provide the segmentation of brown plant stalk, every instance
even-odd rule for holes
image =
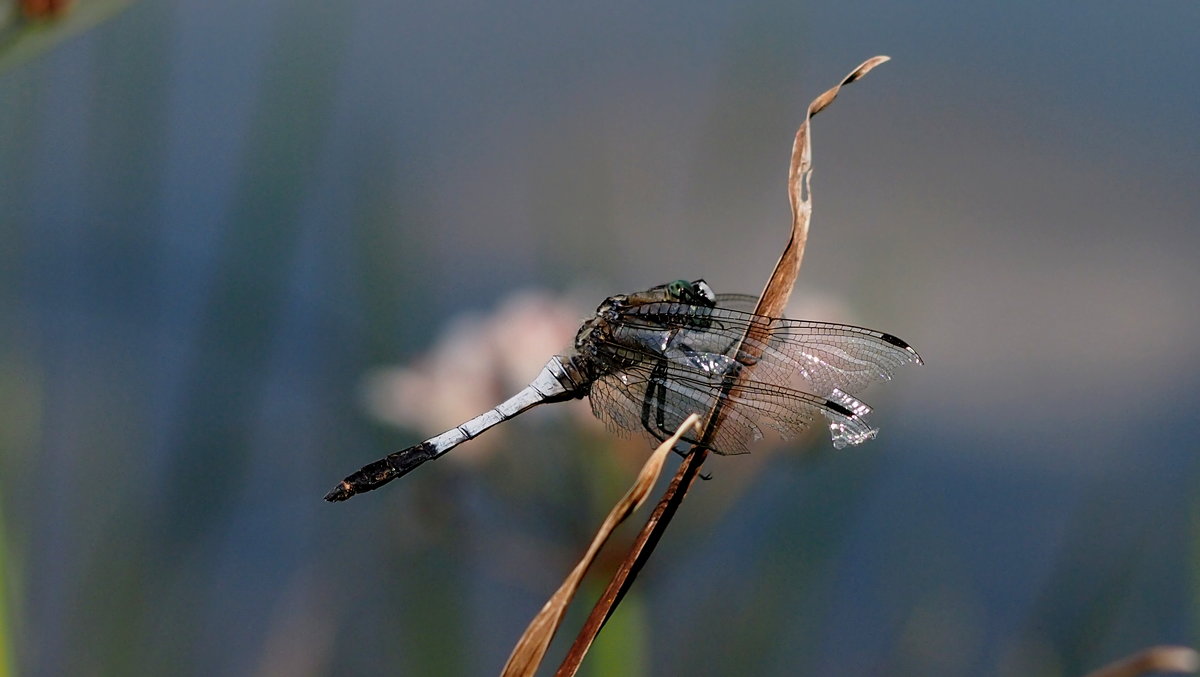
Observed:
[[[789,197],[793,217],[790,238],[756,306],[756,314],[776,317],[781,316],[790,296],[803,256],[811,213],[810,181],[812,168],[811,159],[810,119],[834,101],[842,87],[860,78],[889,58],[880,55],[864,62],[841,81],[810,103],[806,117],[795,136],[789,169]],[[601,628],[614,611],[651,555],[699,472],[709,451],[701,446],[692,450],[683,462],[607,587],[595,605],[556,673],[558,677],[574,676]],[[719,398],[717,405],[708,413],[701,441],[708,440],[721,424],[726,413],[721,405],[725,398]],[[752,354],[738,378],[730,381],[725,388],[726,393],[735,392],[740,382],[750,375],[754,362]],[[752,326],[746,337],[753,338],[767,327]]]
[[[699,425],[700,416],[692,413],[680,426],[673,436],[664,441],[649,457],[630,489],[613,507],[595,536],[587,551],[555,593],[530,623],[514,648],[502,672],[502,677],[522,677],[534,674],[586,572],[604,544],[617,526],[642,505],[660,476],[666,459],[685,431]]]

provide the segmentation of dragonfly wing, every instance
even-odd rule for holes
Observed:
[[[761,356],[760,379],[769,382],[785,383],[794,375],[798,375],[810,385],[813,391],[825,395],[832,395],[835,390],[850,393],[860,392],[873,382],[890,380],[899,367],[915,361],[915,355],[876,338],[854,332],[859,328],[840,325],[827,325],[820,328],[808,327],[803,334],[770,333],[765,340],[745,339],[740,351]]]
[[[727,294],[717,294],[715,298],[717,306],[723,308],[751,313],[757,308],[759,297],[747,294],[742,294],[731,293]]]
[[[864,418],[871,408],[839,390],[837,397],[824,397],[778,385],[743,379],[732,385],[727,379],[739,373],[734,369],[717,372],[700,365],[721,364],[722,354],[689,353],[686,358],[669,359],[662,354],[647,350],[639,353],[642,358],[617,371],[600,377],[593,383],[591,400],[594,413],[612,429],[623,431],[644,431],[657,440],[666,439],[691,412],[704,416],[720,407],[721,424],[705,443],[716,453],[727,455],[747,453],[751,442],[762,438],[765,426],[774,429],[784,438],[796,437],[821,417],[828,420],[834,443],[838,448],[870,439],[875,434]],[[684,442],[700,444],[700,435],[685,433]],[[634,351],[627,346],[619,346],[627,357]]]
[[[877,431],[865,419],[871,408],[850,395],[839,391],[829,398],[777,385],[763,385],[752,382],[740,382],[726,392],[723,385],[709,382],[698,382],[683,374],[677,374],[676,382],[709,391],[714,401],[719,397],[726,403],[721,410],[727,413],[713,445],[713,451],[724,454],[745,453],[745,435],[737,433],[752,426],[757,430],[761,427],[771,427],[785,439],[796,438],[822,417],[828,422],[835,448],[841,448],[849,444],[858,444],[874,437]],[[721,436],[731,425],[735,433],[734,437],[726,442]]]
[[[656,443],[672,435],[688,416],[694,413],[704,416],[714,409],[720,397],[720,385],[707,378],[681,378],[680,371],[693,371],[661,360],[657,363],[638,363],[619,372],[600,377],[593,383],[590,397],[593,412],[610,430],[624,434],[645,433]],[[723,423],[707,446],[722,454],[747,454],[751,442],[764,437],[757,416],[730,406]],[[681,438],[685,443],[699,444],[699,435],[690,431]]]
[[[847,393],[859,392],[875,380],[889,380],[901,365],[921,363],[921,358],[908,344],[891,335],[852,325],[765,317],[724,307],[711,308],[681,304],[662,303],[632,307],[619,318],[622,326],[640,330],[675,328],[677,341],[686,343],[697,350],[724,354],[744,362],[758,361],[755,379],[784,386],[794,374],[804,378],[813,392],[829,397],[837,390]],[[753,326],[755,339],[745,338]]]
[[[607,374],[596,379],[590,387],[589,401],[594,415],[603,422],[609,431],[623,437],[643,430],[642,419],[643,404],[646,396],[647,381],[631,379],[623,372]]]

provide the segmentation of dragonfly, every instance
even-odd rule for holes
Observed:
[[[684,433],[677,451],[700,447],[722,455],[742,454],[770,428],[786,439],[796,437],[819,420],[827,423],[834,448],[861,444],[878,434],[866,419],[873,409],[853,395],[873,382],[890,380],[902,365],[924,363],[915,349],[893,335],[851,325],[754,315],[757,297],[741,294],[717,294],[704,280],[678,280],[639,292],[610,296],[578,330],[571,351],[551,358],[529,385],[496,407],[452,429],[362,467],[328,492],[324,499],[335,502],[378,488],[491,428],[541,404],[588,398],[593,412],[614,434],[644,434],[657,444],[674,434],[692,412],[720,420],[702,431]]]

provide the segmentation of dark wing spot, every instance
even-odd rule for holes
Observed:
[[[826,400],[825,405],[827,408],[836,413],[852,419],[856,418],[856,413],[843,405],[832,400]]]

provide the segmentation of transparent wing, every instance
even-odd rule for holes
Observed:
[[[760,297],[752,295],[731,293],[729,294],[717,294],[715,297],[717,306],[720,307],[750,313],[756,309]]]
[[[740,361],[747,361],[750,355],[757,355],[756,379],[783,386],[794,374],[804,378],[814,393],[828,397],[836,391],[855,394],[876,380],[889,380],[900,365],[921,363],[921,358],[907,343],[892,335],[856,326],[822,322],[764,317],[726,307],[713,308],[673,303],[652,303],[627,308],[615,322],[625,333],[652,332],[670,333],[670,340],[693,351],[718,354]],[[742,339],[753,325],[758,340]]]
[[[835,446],[858,443],[875,436],[865,417],[871,408],[844,393],[828,398],[777,385],[757,381],[755,372],[729,390],[726,377],[737,373],[736,367],[718,372],[698,365],[723,362],[724,355],[692,353],[685,359],[676,359],[651,351],[638,351],[622,344],[613,348],[621,351],[624,367],[599,377],[592,385],[590,396],[593,413],[615,432],[644,431],[657,440],[664,439],[674,432],[690,413],[707,414],[719,406],[723,418],[720,426],[706,445],[716,453],[729,455],[747,453],[751,442],[763,437],[763,427],[771,427],[786,439],[798,435],[820,417],[828,419]],[[685,434],[684,441],[699,445],[699,435]],[[633,354],[643,359],[630,359]]]

